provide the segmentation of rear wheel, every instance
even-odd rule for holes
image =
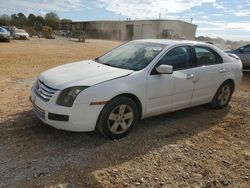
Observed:
[[[97,127],[100,133],[106,136],[111,139],[117,139],[121,138],[125,136],[131,131],[132,127],[136,124],[138,117],[138,109],[134,101],[127,97],[123,96],[116,98],[112,100],[106,105],[102,111],[98,120]]]
[[[233,91],[233,84],[229,81],[227,81],[223,83],[217,91],[211,103],[211,106],[216,109],[220,109],[226,107],[230,101]]]

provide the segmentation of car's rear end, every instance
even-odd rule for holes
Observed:
[[[228,52],[225,53],[228,55],[230,64],[231,73],[232,73],[234,78],[235,84],[235,90],[237,90],[241,82],[243,75],[243,65],[241,60],[240,57],[235,54]]]

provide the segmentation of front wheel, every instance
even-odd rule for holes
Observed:
[[[211,103],[210,103],[212,107],[216,109],[220,109],[226,107],[230,101],[233,91],[234,87],[233,89],[233,84],[231,82],[227,81],[225,82],[220,86],[215,95]]]
[[[134,101],[127,97],[123,96],[115,98],[108,103],[106,105],[102,111],[100,115],[98,120],[97,127],[98,131],[105,136],[106,136],[111,139],[119,139],[125,136],[130,132],[132,128],[136,123],[138,119],[138,109]]]

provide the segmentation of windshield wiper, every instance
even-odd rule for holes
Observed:
[[[94,61],[101,64],[113,67],[116,67],[114,66],[109,63],[102,63],[99,61],[99,57],[97,58],[95,58]]]
[[[109,63],[105,63],[102,65],[106,65],[112,67],[117,67],[113,65],[112,65]],[[118,66],[118,68],[119,68],[119,67]]]
[[[100,57],[98,57],[94,59],[95,62],[100,63],[99,58]]]

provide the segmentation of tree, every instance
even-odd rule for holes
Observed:
[[[9,26],[11,22],[11,17],[8,15],[4,14],[0,16],[0,26]]]
[[[60,23],[60,19],[59,17],[56,13],[52,12],[48,13],[45,15],[45,24],[48,26],[52,27],[53,29],[57,29],[58,25],[59,21]]]
[[[11,17],[11,21],[12,25],[16,26],[17,27],[21,28],[26,25],[26,20],[27,20],[25,15],[23,13],[19,13],[17,14],[12,14]]]
[[[34,26],[36,20],[36,16],[33,14],[29,14],[28,18],[27,19],[27,26],[31,26],[29,27]]]
[[[42,30],[42,28],[45,24],[45,21],[43,17],[41,16],[37,16],[34,23],[34,26],[36,30]]]
[[[27,21],[27,20],[26,16],[22,13],[19,13],[17,14],[18,18],[18,22],[20,26],[21,27],[25,26]]]
[[[11,25],[15,26],[17,22],[18,16],[16,14],[12,14],[11,17]]]

